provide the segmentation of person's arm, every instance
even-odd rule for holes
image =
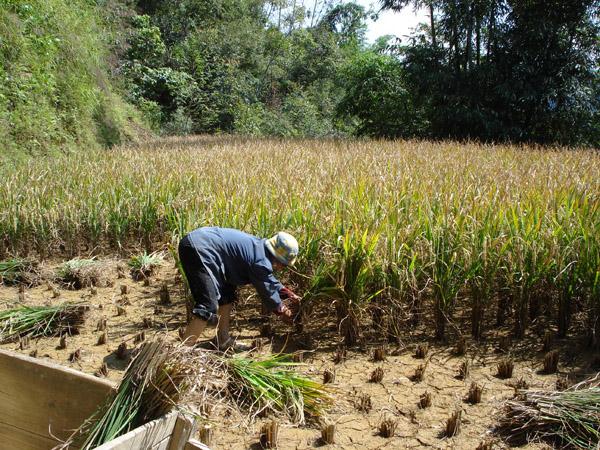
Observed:
[[[293,292],[282,285],[273,275],[271,271],[264,267],[259,266],[254,269],[252,276],[252,283],[256,289],[263,303],[269,311],[280,317],[286,323],[293,323],[293,319],[294,313],[287,305],[282,302],[282,299],[300,299]]]
[[[261,266],[254,266],[251,276],[251,281],[266,308],[272,312],[276,312],[282,305],[281,297],[279,293],[284,287],[274,276],[272,272],[265,267]]]
[[[284,300],[289,299],[296,301],[300,301],[301,297],[297,295],[290,289],[285,286],[282,285],[281,289],[279,291],[280,298]]]

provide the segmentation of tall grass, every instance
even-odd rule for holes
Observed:
[[[418,312],[432,303],[438,337],[443,337],[457,307],[468,308],[474,323],[472,333],[478,337],[485,331],[480,325],[491,307],[497,303],[500,321],[511,320],[516,336],[524,336],[531,321],[544,317],[554,319],[564,335],[571,330],[570,316],[584,308],[593,327],[598,327],[598,257],[600,246],[600,155],[588,151],[447,143],[350,141],[256,140],[231,137],[196,137],[161,140],[145,147],[123,148],[108,153],[92,152],[85,158],[40,159],[10,168],[0,167],[0,256],[49,251],[63,245],[67,253],[77,253],[84,244],[100,251],[132,246],[153,250],[166,241],[174,242],[190,229],[205,225],[229,226],[265,236],[283,228],[297,236],[305,253],[299,261],[299,270],[307,274],[329,274],[349,299],[357,292],[352,286],[364,286],[363,299],[383,288],[398,302],[411,302],[414,317],[430,317]],[[365,231],[378,237],[369,252],[367,270],[351,271],[341,243],[352,231],[355,244]]]

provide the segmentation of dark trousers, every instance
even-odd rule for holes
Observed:
[[[194,307],[191,313],[203,320],[207,321],[209,325],[214,326],[218,323],[218,318],[217,314],[219,305],[231,303],[236,299],[236,290],[235,286],[225,285],[220,293],[215,285],[198,252],[187,236],[180,241],[178,251],[181,264],[187,279],[188,284],[194,301]]]

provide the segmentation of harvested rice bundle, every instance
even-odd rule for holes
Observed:
[[[103,267],[99,262],[94,259],[87,259],[75,258],[65,262],[58,268],[57,275],[57,282],[69,289],[80,289],[93,286],[102,286],[106,284]]]
[[[40,273],[36,262],[26,259],[14,258],[0,262],[0,283],[3,283],[7,285],[22,284],[30,286],[38,284],[40,280]]]
[[[496,431],[505,436],[510,443],[516,444],[523,443],[536,438],[542,438],[559,442],[566,447],[575,448],[596,448],[600,440],[600,373],[593,378],[573,386],[567,390],[542,392],[533,390],[521,391],[515,399],[506,402],[503,416]]]
[[[289,419],[302,424],[305,420],[305,413],[313,417],[320,417],[332,400],[329,394],[330,390],[320,383],[311,380],[296,373],[293,368],[301,364],[292,362],[284,355],[271,355],[261,360],[255,360],[239,356],[223,359],[231,376],[229,388],[235,399],[249,406],[254,417],[265,410],[271,410],[289,415]]]
[[[26,335],[31,337],[46,336],[56,336],[67,333],[70,334],[76,334],[80,325],[84,323],[84,315],[89,309],[88,303],[65,303],[60,305],[42,306],[22,306],[2,311],[0,311],[0,342],[4,343],[18,340],[20,336]]]
[[[142,344],[140,350],[129,366],[115,394],[64,443],[55,448],[64,449],[74,444],[84,450],[92,449],[105,443],[169,412],[189,390],[192,385],[190,381],[193,373],[193,365],[197,364],[194,359],[189,357],[190,351],[182,346],[169,347],[163,339]]]

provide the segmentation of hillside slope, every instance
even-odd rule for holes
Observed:
[[[140,128],[137,112],[120,97],[108,75],[106,64],[108,53],[107,34],[99,20],[100,15],[94,3],[83,0],[0,0],[0,153],[3,157],[30,154],[36,155],[71,149],[113,145],[134,137]]]

